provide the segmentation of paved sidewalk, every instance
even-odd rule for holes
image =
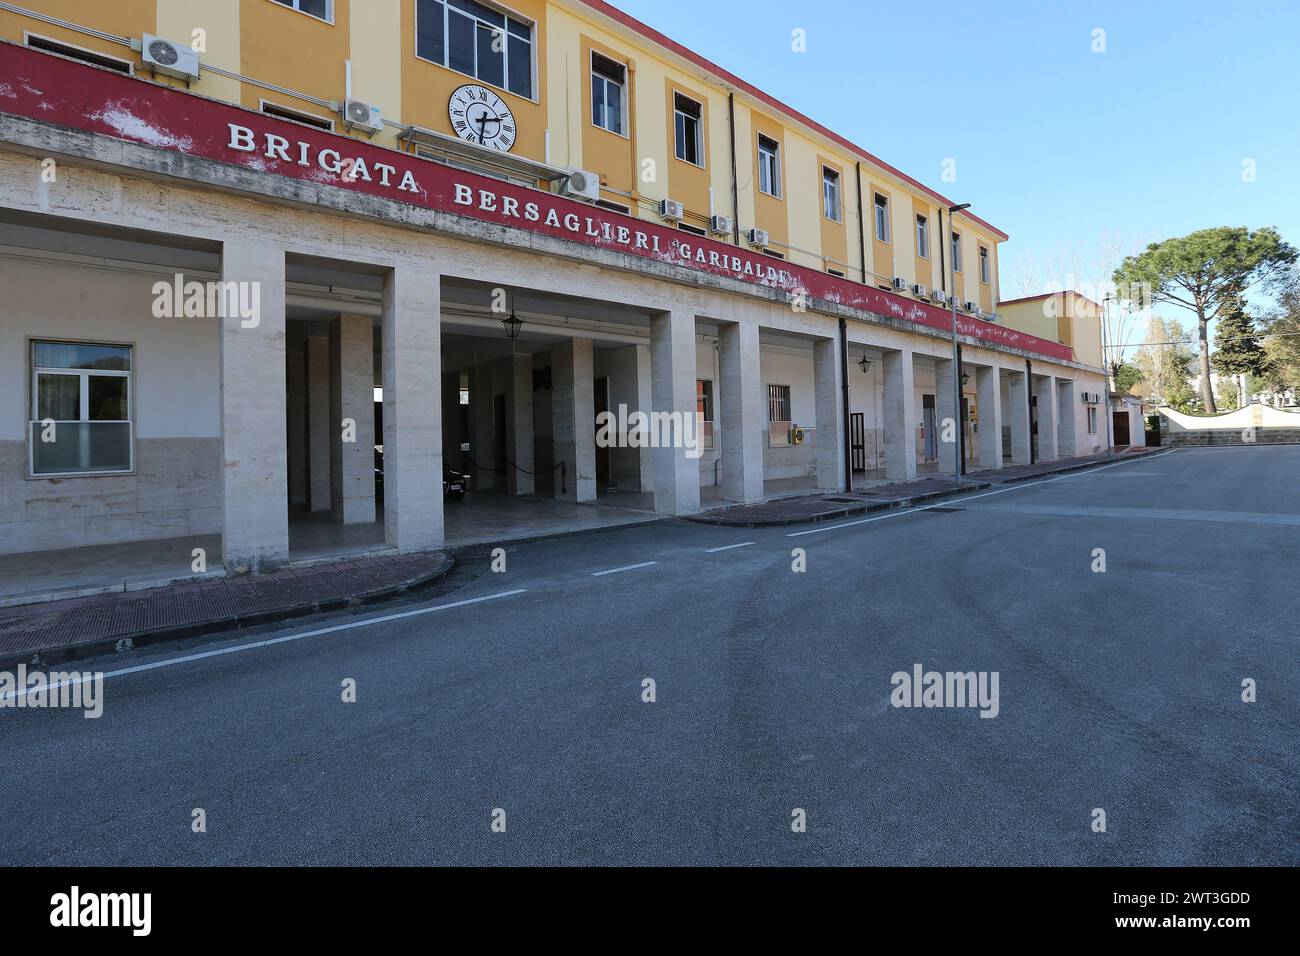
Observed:
[[[426,586],[443,577],[454,563],[444,551],[419,554],[373,557],[263,574],[182,583],[148,590],[104,594],[0,609],[0,669],[22,662],[41,666],[162,641],[233,629],[376,601]]]
[[[924,478],[856,489],[853,493],[819,494],[711,509],[689,517],[690,521],[727,526],[748,527],[774,527],[832,520],[880,511],[911,507],[927,502],[989,488],[996,484],[1006,484],[1085,469],[1146,453],[1152,449],[1131,449],[1111,453],[972,472],[959,484],[951,478]]]

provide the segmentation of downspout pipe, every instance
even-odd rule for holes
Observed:
[[[1034,414],[1032,361],[1026,357],[1026,391],[1028,434],[1028,440],[1030,455],[1030,464],[1035,464],[1037,460],[1034,438],[1034,430],[1036,426],[1036,418]]]
[[[734,92],[730,92],[728,100],[731,156],[731,186],[733,217],[733,238],[736,245],[740,246],[740,224],[738,194],[738,173],[736,131],[735,100]]]
[[[857,210],[859,226],[859,237],[862,281],[864,285],[869,284],[868,279],[865,236],[865,221],[863,217],[863,199],[861,165],[859,161],[856,165],[857,195]]]

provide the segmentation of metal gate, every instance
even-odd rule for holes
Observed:
[[[866,471],[865,438],[865,430],[864,413],[852,413],[851,418],[851,442],[850,446],[852,471]]]

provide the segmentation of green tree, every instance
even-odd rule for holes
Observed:
[[[1216,328],[1213,363],[1219,374],[1238,375],[1258,375],[1264,370],[1267,358],[1253,319],[1248,313],[1244,297],[1239,290],[1230,290],[1220,306]]]
[[[1239,387],[1235,378],[1221,374],[1215,394],[1217,407],[1220,412],[1236,411],[1241,406],[1241,400]]]
[[[1116,391],[1127,395],[1136,386],[1144,380],[1143,372],[1136,366],[1127,362],[1120,362],[1116,368],[1114,378]]]
[[[1200,400],[1210,414],[1216,411],[1210,375],[1209,323],[1215,319],[1226,300],[1235,295],[1243,295],[1255,284],[1277,282],[1297,260],[1297,251],[1283,240],[1271,226],[1253,232],[1244,227],[1217,227],[1150,244],[1144,252],[1124,259],[1113,277],[1122,298],[1141,307],[1166,302],[1193,312],[1197,316],[1199,348]]]
[[[1195,356],[1188,344],[1190,340],[1187,332],[1177,320],[1167,320],[1159,316],[1152,316],[1148,324],[1145,343],[1138,348],[1134,355],[1133,363],[1140,372],[1146,394],[1154,403],[1184,410],[1193,394],[1188,381],[1188,369]]]
[[[1277,298],[1278,308],[1263,319],[1265,363],[1261,372],[1251,378],[1271,391],[1281,391],[1289,388],[1300,389],[1300,273],[1293,273]]]

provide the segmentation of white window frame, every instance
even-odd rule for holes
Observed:
[[[928,216],[921,214],[916,214],[916,255],[926,259],[930,259],[929,225]]]
[[[785,447],[790,445],[790,432],[792,428],[792,408],[793,396],[791,386],[777,383],[768,383],[766,387],[769,425],[768,432],[768,441],[769,447]],[[775,418],[774,414],[777,410],[778,402],[783,402],[786,419]],[[783,390],[783,398],[778,398],[774,396],[774,390]],[[783,434],[779,433],[778,426],[785,425]]]
[[[130,475],[135,473],[134,394],[135,353],[133,345],[129,343],[43,338],[31,338],[27,344],[27,363],[30,375],[29,420],[27,431],[28,451],[28,478],[37,480]],[[75,376],[79,378],[79,418],[75,420],[54,420],[55,427],[62,424],[80,424],[89,422],[89,394],[88,379],[93,376],[125,378],[127,391],[126,401],[128,418],[124,420],[95,420],[105,424],[128,424],[128,439],[129,456],[128,468],[94,472],[37,472],[35,466],[35,444],[32,440],[33,427],[46,420],[34,417],[39,413],[39,383],[42,375]],[[131,367],[128,371],[89,369],[75,369],[35,366],[36,345],[43,343],[65,345],[103,346],[129,349]]]
[[[956,274],[963,271],[962,265],[961,242],[961,233],[952,230],[950,240],[953,270]]]
[[[991,283],[991,254],[988,247],[981,245],[979,248],[980,270],[980,282],[987,285]]]
[[[592,81],[592,111],[591,122],[594,127],[628,139],[628,65],[595,50],[591,50],[590,74]],[[595,83],[597,79],[607,85],[618,86],[620,99],[619,111],[620,129],[613,129],[596,122],[595,109]],[[596,70],[596,60],[598,56],[602,59],[619,66],[623,72],[622,82],[617,82]]]
[[[757,151],[759,171],[759,192],[777,199],[782,199],[781,178],[781,143],[777,140],[762,133],[757,133]],[[770,190],[763,188],[762,183],[765,172],[769,179]],[[770,143],[774,149],[767,150],[764,146],[764,141]]]
[[[74,44],[49,36],[24,30],[24,45],[29,49],[49,55],[57,56],[102,69],[111,70],[111,67],[96,63],[87,57],[93,57],[119,64],[125,67],[124,71],[113,70],[131,76],[135,75],[135,64],[131,61],[100,52],[100,51]],[[66,53],[31,45],[32,38],[52,46],[65,49]],[[84,53],[86,57],[79,56],[78,53]]]
[[[331,25],[335,25],[335,0],[326,0],[326,8],[327,16],[321,17],[309,11],[301,9],[301,0],[271,0],[277,5],[300,13],[311,18]]]
[[[450,65],[450,4],[445,0],[441,0],[443,12],[443,45],[444,63],[419,55],[419,0],[410,0],[415,6],[415,26],[413,41],[415,59],[432,64],[524,100],[539,104],[538,77],[538,50],[537,21],[488,0],[474,0],[479,4],[502,13],[505,17],[529,28],[530,86],[530,96],[509,90],[509,38],[525,39],[510,33],[508,27],[504,28],[508,40],[503,47],[503,86],[477,76],[477,39],[474,48],[475,65],[473,73],[466,73]],[[476,24],[498,29],[496,25],[479,19],[465,11],[458,9],[458,13],[470,17]]]
[[[1093,435],[1097,434],[1098,428],[1098,406],[1090,404],[1087,408],[1087,424],[1088,434]]]
[[[335,128],[335,121],[331,118],[315,114],[263,98],[259,98],[259,112],[275,119],[294,123],[320,131],[328,131],[333,132]],[[268,106],[277,112],[271,112],[267,111]]]
[[[702,169],[706,168],[704,125],[704,103],[678,89],[673,89],[674,157],[678,160]],[[695,144],[699,162],[695,162],[680,155],[682,142],[678,140],[677,119],[679,115],[683,118],[683,130],[687,121],[695,122]],[[699,107],[699,116],[692,116],[678,108],[678,97],[694,104]]]
[[[840,172],[829,166],[823,164],[822,168],[823,190],[823,217],[835,223],[843,223],[843,218],[841,188],[842,177]],[[833,190],[833,194],[827,190]],[[832,210],[835,214],[831,215]]]
[[[886,243],[891,243],[890,208],[890,198],[882,193],[875,193],[873,200],[873,212],[874,226],[877,240]],[[883,204],[878,201],[884,199]]]

